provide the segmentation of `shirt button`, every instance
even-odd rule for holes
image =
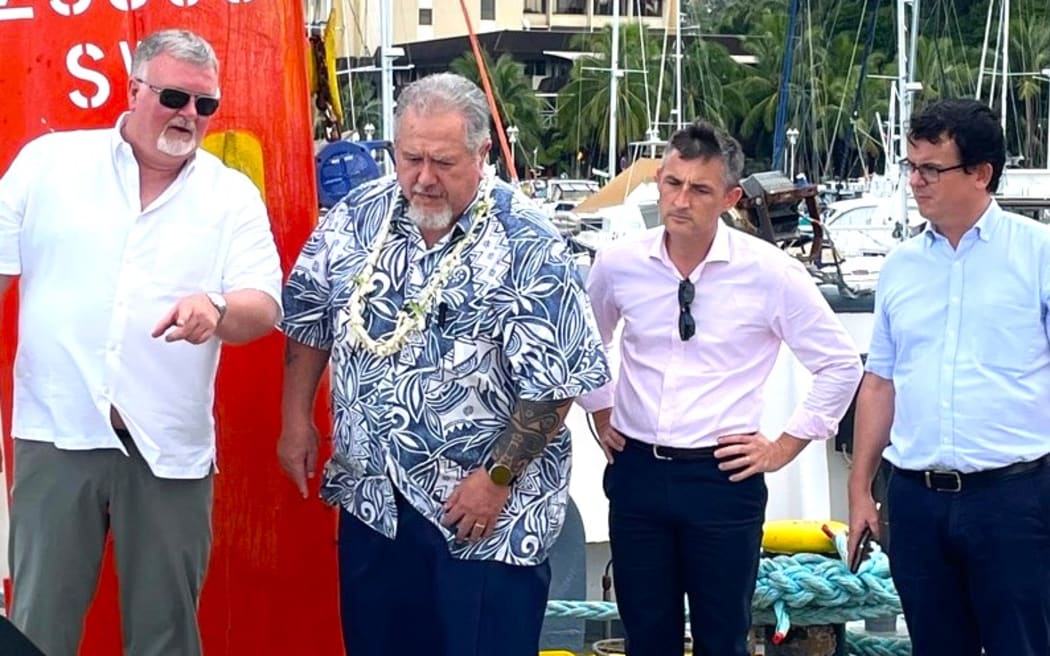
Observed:
[[[942,401],[941,405],[942,405],[943,408],[948,408],[950,404],[949,403],[948,401]]]
[[[960,301],[958,300],[960,300],[958,296],[952,296],[950,300],[951,300],[951,303],[956,304]]]

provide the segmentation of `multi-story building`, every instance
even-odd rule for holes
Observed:
[[[402,44],[465,36],[468,31],[459,0],[305,0],[308,21],[325,21],[333,3],[341,6],[342,20],[339,56],[359,57],[372,55],[380,45],[380,1],[391,2],[393,43]],[[615,0],[465,0],[475,32],[482,33],[506,30],[583,31],[603,29],[611,22]],[[674,16],[679,0],[619,0],[621,14],[625,19],[642,21],[653,28],[674,30]]]

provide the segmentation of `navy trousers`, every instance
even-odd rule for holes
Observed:
[[[1050,653],[1050,467],[1044,466],[1034,471],[986,482],[954,492],[928,490],[921,481],[891,473],[887,499],[892,536],[889,553],[892,575],[898,591],[916,656],[979,656],[983,647],[987,656],[1045,656]]]
[[[396,540],[387,539],[342,509],[340,518],[339,551],[341,615],[344,643],[348,656],[392,656],[400,654],[426,654],[436,656],[537,656],[550,579],[549,562],[534,566],[515,566],[493,561],[469,561],[452,558],[442,533],[397,494],[399,520]]]
[[[695,656],[748,656],[747,640],[751,622],[751,603],[756,581],[767,492],[763,477],[757,475],[739,483],[730,482],[714,457],[697,460],[659,460],[646,450],[629,446],[605,469],[604,488],[610,503],[610,535],[616,598],[626,634],[628,656],[679,656],[683,651],[684,621],[684,597],[688,595]]]

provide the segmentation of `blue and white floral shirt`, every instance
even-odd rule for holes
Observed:
[[[516,400],[546,401],[573,398],[608,382],[609,370],[587,297],[566,245],[547,218],[504,182],[493,185],[493,210],[475,241],[464,250],[423,330],[414,332],[400,352],[382,358],[349,344],[347,306],[357,273],[362,269],[391,203],[396,201],[391,229],[375,269],[376,290],[369,296],[363,318],[369,334],[376,340],[394,331],[394,316],[406,301],[416,299],[444,256],[467,234],[474,218],[473,203],[445,237],[428,250],[417,228],[404,214],[405,201],[394,178],[386,178],[354,190],[331,210],[307,242],[285,287],[283,329],[289,338],[315,348],[331,350],[334,450],[325,468],[322,496],[388,537],[396,536],[395,488],[444,534],[453,557],[529,565],[541,563],[561,530],[567,502],[571,451],[569,433],[565,428],[512,484],[510,497],[490,537],[477,543],[457,544],[453,533],[440,525],[444,504],[458,483],[482,463],[508,425]]]

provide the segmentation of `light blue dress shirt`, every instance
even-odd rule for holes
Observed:
[[[892,252],[882,269],[876,292],[874,331],[865,369],[894,383],[895,403],[890,445],[883,455],[898,467],[911,470],[944,469],[972,472],[1033,460],[1050,452],[1050,346],[1047,329],[1047,309],[1050,296],[1050,228],[1025,217],[1006,213],[993,200],[976,225],[961,238],[957,249],[930,227]]]

